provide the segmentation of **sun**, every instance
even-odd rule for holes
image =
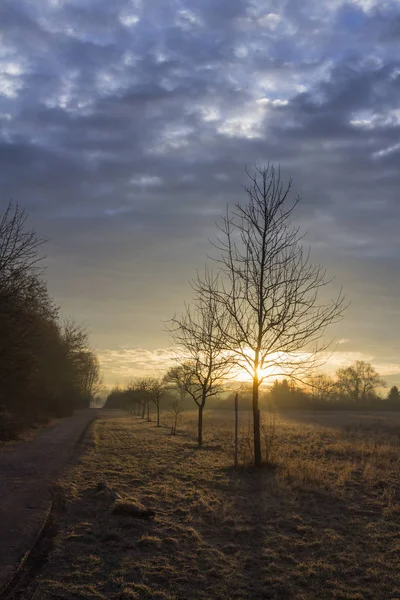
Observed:
[[[301,364],[307,356],[305,353],[288,354],[275,352],[268,356],[267,364],[263,367],[259,367],[257,370],[257,378],[264,383],[271,383],[276,379],[281,379],[290,376],[290,372],[296,363]],[[245,359],[243,359],[243,366],[237,366],[232,374],[232,378],[238,382],[249,383],[253,381],[253,375],[250,369],[246,369],[245,364]],[[252,351],[250,349],[245,353],[252,359]]]
[[[284,370],[280,368],[278,369],[272,365],[265,368],[257,368],[257,376],[258,380],[271,381],[278,376],[282,376]],[[235,370],[233,377],[234,380],[239,382],[248,383],[253,381],[253,376],[246,368],[238,366]]]

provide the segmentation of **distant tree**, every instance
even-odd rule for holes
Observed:
[[[177,427],[181,416],[184,411],[184,409],[180,400],[178,399],[173,399],[170,405],[170,413],[172,417],[171,435],[176,435],[177,431]]]
[[[151,421],[150,412],[150,406],[152,399],[152,395],[151,393],[154,380],[148,377],[143,377],[145,378],[138,379],[136,383],[136,389],[140,393],[139,397],[141,402],[142,408],[142,418],[145,418],[147,412],[147,421]]]
[[[219,325],[219,331],[239,367],[247,371],[253,381],[253,444],[255,465],[262,463],[261,446],[259,396],[260,387],[266,376],[280,376],[282,371],[291,377],[304,374],[316,365],[316,357],[327,348],[328,342],[323,338],[327,327],[341,318],[346,305],[341,292],[332,300],[321,299],[321,291],[329,282],[322,267],[310,264],[308,251],[303,249],[298,228],[291,223],[293,211],[298,202],[297,198],[287,207],[287,202],[291,188],[291,181],[285,186],[281,179],[280,171],[269,165],[264,168],[256,168],[253,174],[248,173],[250,184],[245,188],[248,203],[235,205],[222,219],[217,240],[214,245],[219,254],[214,260],[220,270],[219,285],[210,290],[209,281],[198,281],[197,291],[209,289],[213,294],[223,320]]]
[[[125,399],[125,409],[129,411],[131,414],[136,415],[138,404],[139,403],[135,386],[134,381],[130,381],[123,392]]]
[[[299,388],[294,381],[287,380],[286,378],[281,381],[276,380],[273,384],[270,391],[270,400],[272,401],[272,405],[283,409],[304,408],[307,403],[308,398],[304,391]]]
[[[387,401],[395,408],[400,408],[400,394],[399,390],[397,386],[393,386],[390,390],[387,397]]]
[[[88,332],[86,328],[69,319],[63,321],[62,328],[62,337],[69,361],[70,375],[75,391],[76,405],[79,407],[89,407],[93,399],[101,387],[101,381],[99,364],[96,356],[89,346]]]
[[[337,369],[337,382],[338,388],[344,396],[350,399],[353,403],[358,404],[375,398],[377,388],[386,386],[386,382],[381,378],[373,366],[369,363],[365,361],[356,361],[354,364],[346,368]]]
[[[130,410],[129,399],[127,402],[126,394],[126,390],[121,389],[120,385],[116,385],[110,392],[107,397],[105,403],[104,408],[109,409],[125,409]]]
[[[160,425],[160,409],[161,399],[164,392],[164,387],[162,381],[156,378],[151,378],[149,381],[149,391],[151,400],[154,404],[156,408],[157,427],[161,426]]]
[[[307,391],[312,401],[318,403],[331,403],[336,401],[338,397],[338,390],[337,383],[328,375],[323,373],[319,373],[310,376],[307,380]]]
[[[83,396],[88,399],[90,405],[93,401],[100,390],[102,386],[102,381],[100,373],[100,367],[98,359],[95,353],[91,349],[86,349],[82,354],[80,358],[81,364],[81,383]]]
[[[170,322],[169,330],[179,350],[181,361],[179,367],[180,384],[184,386],[184,391],[193,399],[198,409],[198,433],[197,440],[200,448],[203,442],[203,413],[207,399],[218,394],[222,389],[222,383],[230,371],[232,366],[225,350],[226,346],[220,328],[224,316],[219,314],[220,308],[213,293],[209,289],[199,290],[191,306],[187,306],[185,312],[179,317],[174,317]]]
[[[179,396],[179,400],[183,403],[186,399],[187,393],[186,389],[190,380],[190,370],[184,362],[182,365],[176,365],[170,368],[164,376],[163,379],[163,384],[168,388],[173,388],[177,391]]]
[[[290,397],[290,391],[289,382],[286,378],[281,381],[275,380],[271,388],[270,395],[272,402],[277,406],[283,406],[287,405]]]

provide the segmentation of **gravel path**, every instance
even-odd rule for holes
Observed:
[[[25,553],[29,550],[36,537],[50,502],[49,487],[62,474],[73,454],[77,442],[87,426],[96,417],[97,411],[88,409],[76,412],[72,417],[63,419],[55,425],[48,427],[33,440],[19,443],[0,451],[0,591],[12,576]]]

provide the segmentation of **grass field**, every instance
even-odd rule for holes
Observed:
[[[110,411],[95,423],[92,440],[78,463],[72,467],[59,485],[66,500],[66,509],[56,513],[58,532],[49,561],[40,576],[37,599],[170,599],[283,599],[398,600],[400,596],[399,558],[400,554],[400,490],[399,473],[400,415],[393,413],[295,413],[277,417],[274,447],[274,467],[233,469],[233,422],[229,414],[209,411],[205,418],[205,448],[198,450],[195,444],[196,414],[184,414],[180,435],[171,438],[168,428]],[[156,511],[156,518],[150,522],[114,513],[111,509],[112,501],[96,489],[97,483],[104,480],[125,499]],[[247,460],[248,415],[241,414],[241,460]],[[266,419],[267,430],[271,432],[271,422]]]

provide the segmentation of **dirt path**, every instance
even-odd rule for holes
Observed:
[[[63,472],[73,453],[78,440],[97,413],[93,410],[82,410],[46,429],[32,441],[24,442],[0,451],[0,591],[12,576],[24,554],[29,550],[39,530],[50,502],[50,486]]]

